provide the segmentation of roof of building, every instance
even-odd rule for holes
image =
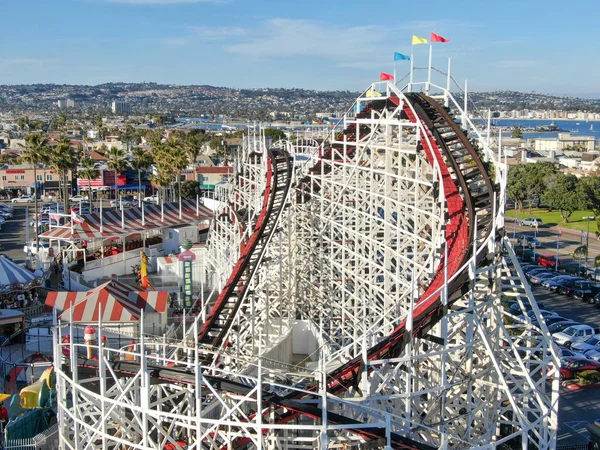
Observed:
[[[105,156],[94,150],[90,150],[89,152],[88,150],[88,155],[90,156],[92,160],[97,161],[107,161],[107,159]]]
[[[111,280],[87,292],[49,292],[44,305],[56,309],[60,319],[69,321],[89,323],[90,322],[98,322],[101,310],[101,318],[103,322],[134,322],[140,320],[141,310],[145,313],[162,313],[166,312],[169,293],[165,291],[140,291],[134,287],[115,280]]]
[[[233,167],[229,166],[214,166],[210,167],[206,166],[197,166],[196,168],[196,172],[199,173],[224,173],[226,174],[233,173]]]
[[[66,241],[104,239],[112,237],[127,236],[145,231],[195,223],[211,218],[213,214],[211,210],[191,200],[182,201],[180,217],[179,202],[165,203],[161,212],[161,205],[146,205],[142,204],[142,208],[136,207],[122,210],[106,211],[82,216],[79,220],[83,223],[70,223],[63,227],[52,228],[39,236],[46,239],[56,239]]]

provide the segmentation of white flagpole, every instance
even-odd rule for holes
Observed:
[[[197,194],[196,197],[196,216],[200,215],[199,214],[199,194]]]
[[[161,223],[164,222],[164,202],[161,198]]]
[[[179,192],[179,219],[182,219],[182,201],[181,192]]]
[[[448,59],[447,80],[446,85],[445,102],[445,106],[448,107],[449,105],[449,99],[451,84],[451,58],[448,58]]]
[[[394,60],[393,71],[394,80],[394,84],[395,86],[397,81],[396,76],[396,65],[395,54],[394,56]]]
[[[99,211],[100,219],[100,232],[102,235],[103,231],[103,201],[104,200],[100,199],[100,207]]]
[[[411,60],[410,67],[410,79],[408,87],[408,92],[411,92],[412,90],[413,79],[414,65],[414,45],[415,44],[411,45],[411,57],[410,62]]]
[[[145,226],[145,207],[144,202],[141,203],[142,215],[142,226]]]
[[[430,43],[429,55],[428,74],[428,79],[426,92],[429,96],[431,85],[432,63],[432,50],[433,46],[431,42]]]

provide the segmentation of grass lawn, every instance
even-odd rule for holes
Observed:
[[[541,219],[545,226],[554,226],[559,225],[564,228],[588,231],[588,221],[583,219],[583,217],[595,215],[590,211],[575,211],[570,217],[568,222],[563,222],[559,211],[548,212],[546,209],[540,209],[532,208],[531,214],[527,208],[525,208],[521,211],[512,209],[506,211],[506,216],[514,218],[517,217],[521,220],[530,217],[536,217]],[[598,230],[596,220],[589,220],[589,230],[591,234],[595,233]]]

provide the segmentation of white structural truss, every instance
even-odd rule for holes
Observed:
[[[267,146],[260,133],[247,139],[239,156],[233,190],[225,191],[211,226],[208,247],[213,273],[208,276],[213,293],[191,312],[196,318],[169,336],[140,335],[129,348],[94,347],[95,359],[83,359],[85,343],[64,342],[64,334],[76,335],[73,324],[56,326],[55,344],[61,449],[284,449],[307,448],[492,449],[508,444],[524,449],[554,449],[559,381],[549,381],[557,361],[544,324],[540,336],[530,322],[518,322],[502,308],[503,301],[531,302],[533,310],[539,313],[504,231],[506,168],[500,149],[492,150],[489,134],[483,138],[448,91],[428,83],[427,95],[400,89],[388,82],[370,85],[326,139],[296,139]],[[99,341],[104,327],[98,322]]]

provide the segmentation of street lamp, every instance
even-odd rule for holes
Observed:
[[[586,273],[587,271],[588,263],[589,243],[589,224],[590,220],[594,220],[596,216],[587,216],[583,218],[587,220],[587,225],[586,244],[586,252],[585,261]]]

